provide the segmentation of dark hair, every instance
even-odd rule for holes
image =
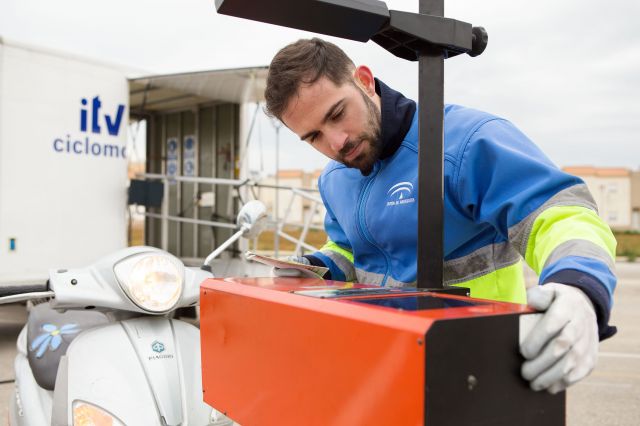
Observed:
[[[265,89],[266,113],[270,116],[280,119],[291,97],[297,93],[300,84],[312,84],[322,77],[327,77],[330,81],[339,86],[350,80],[355,66],[352,60],[335,44],[316,38],[310,39],[301,39],[282,48],[275,56],[270,65]]]

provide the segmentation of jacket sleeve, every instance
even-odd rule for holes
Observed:
[[[597,314],[600,338],[604,339],[614,334],[616,329],[608,324],[616,278],[614,274],[616,241],[608,225],[598,217],[596,204],[583,181],[560,170],[522,133],[508,121],[500,119],[490,119],[478,126],[468,139],[459,158],[458,172],[453,181],[460,208],[476,222],[489,224],[498,231],[501,241],[509,241],[538,275],[540,284],[556,282],[580,288],[592,301]]]
[[[320,250],[310,255],[305,255],[312,265],[329,267],[329,271],[324,278],[339,281],[356,281],[356,274],[354,264],[354,259],[350,243],[345,233],[335,217],[331,209],[324,196],[321,177],[319,183],[320,192],[326,211],[324,223],[325,230],[328,236],[328,240]]]

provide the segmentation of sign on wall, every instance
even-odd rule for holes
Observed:
[[[183,160],[183,175],[186,176],[192,177],[196,176],[195,151],[196,153],[196,140],[194,135],[186,135],[183,140],[184,147]]]
[[[170,183],[174,184],[175,182],[174,178],[178,175],[178,139],[174,137],[167,138],[167,155],[166,174],[168,175]]]

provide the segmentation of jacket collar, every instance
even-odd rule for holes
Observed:
[[[406,98],[400,93],[392,89],[376,78],[375,81],[375,87],[376,93],[381,97],[381,124],[382,146],[380,159],[385,159],[392,156],[396,151],[403,141],[411,126],[416,109],[416,103],[410,99]]]

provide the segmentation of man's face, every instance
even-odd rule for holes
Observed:
[[[381,124],[379,107],[354,81],[337,86],[324,76],[310,85],[301,85],[296,95],[291,98],[282,116],[282,121],[303,140],[328,157],[353,168],[358,168],[364,176],[369,175],[381,151]]]

